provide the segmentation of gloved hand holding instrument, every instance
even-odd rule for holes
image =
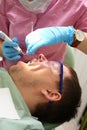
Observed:
[[[0,38],[3,39],[2,49],[3,55],[7,60],[12,61],[16,61],[20,59],[23,52],[22,51],[20,47],[19,48],[19,43],[17,38],[15,37],[11,40],[4,32],[0,31]]]

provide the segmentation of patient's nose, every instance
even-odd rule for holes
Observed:
[[[42,54],[41,53],[38,57],[38,60],[39,62],[48,61],[46,57]]]

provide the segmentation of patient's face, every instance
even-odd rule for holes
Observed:
[[[21,82],[22,83],[26,84],[26,85],[33,82],[35,83],[42,84],[47,84],[51,85],[50,84],[54,86],[55,82],[60,80],[60,75],[59,77],[60,71],[60,64],[58,62],[52,61],[47,61],[47,60],[44,55],[40,55],[38,59],[33,59],[31,62],[25,63],[21,61],[20,61],[15,65],[14,65],[9,69],[9,73],[12,77],[15,83]],[[64,70],[64,76],[70,76],[70,74],[68,68],[64,66],[63,68]]]

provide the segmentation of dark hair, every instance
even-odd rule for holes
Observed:
[[[68,67],[71,75],[71,77],[65,77],[63,81],[63,91],[61,100],[57,101],[59,102],[55,102],[48,104],[50,103],[46,104],[40,104],[38,105],[36,110],[34,114],[33,115],[39,118],[39,120],[50,123],[62,123],[66,121],[68,121],[76,115],[78,107],[80,106],[81,100],[81,88],[79,83],[78,78],[76,73],[72,68]],[[59,84],[60,83],[57,83],[57,88]]]

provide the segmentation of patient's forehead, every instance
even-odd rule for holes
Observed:
[[[65,76],[70,77],[71,77],[71,75],[68,67],[64,65],[63,66],[63,77],[67,77]]]

